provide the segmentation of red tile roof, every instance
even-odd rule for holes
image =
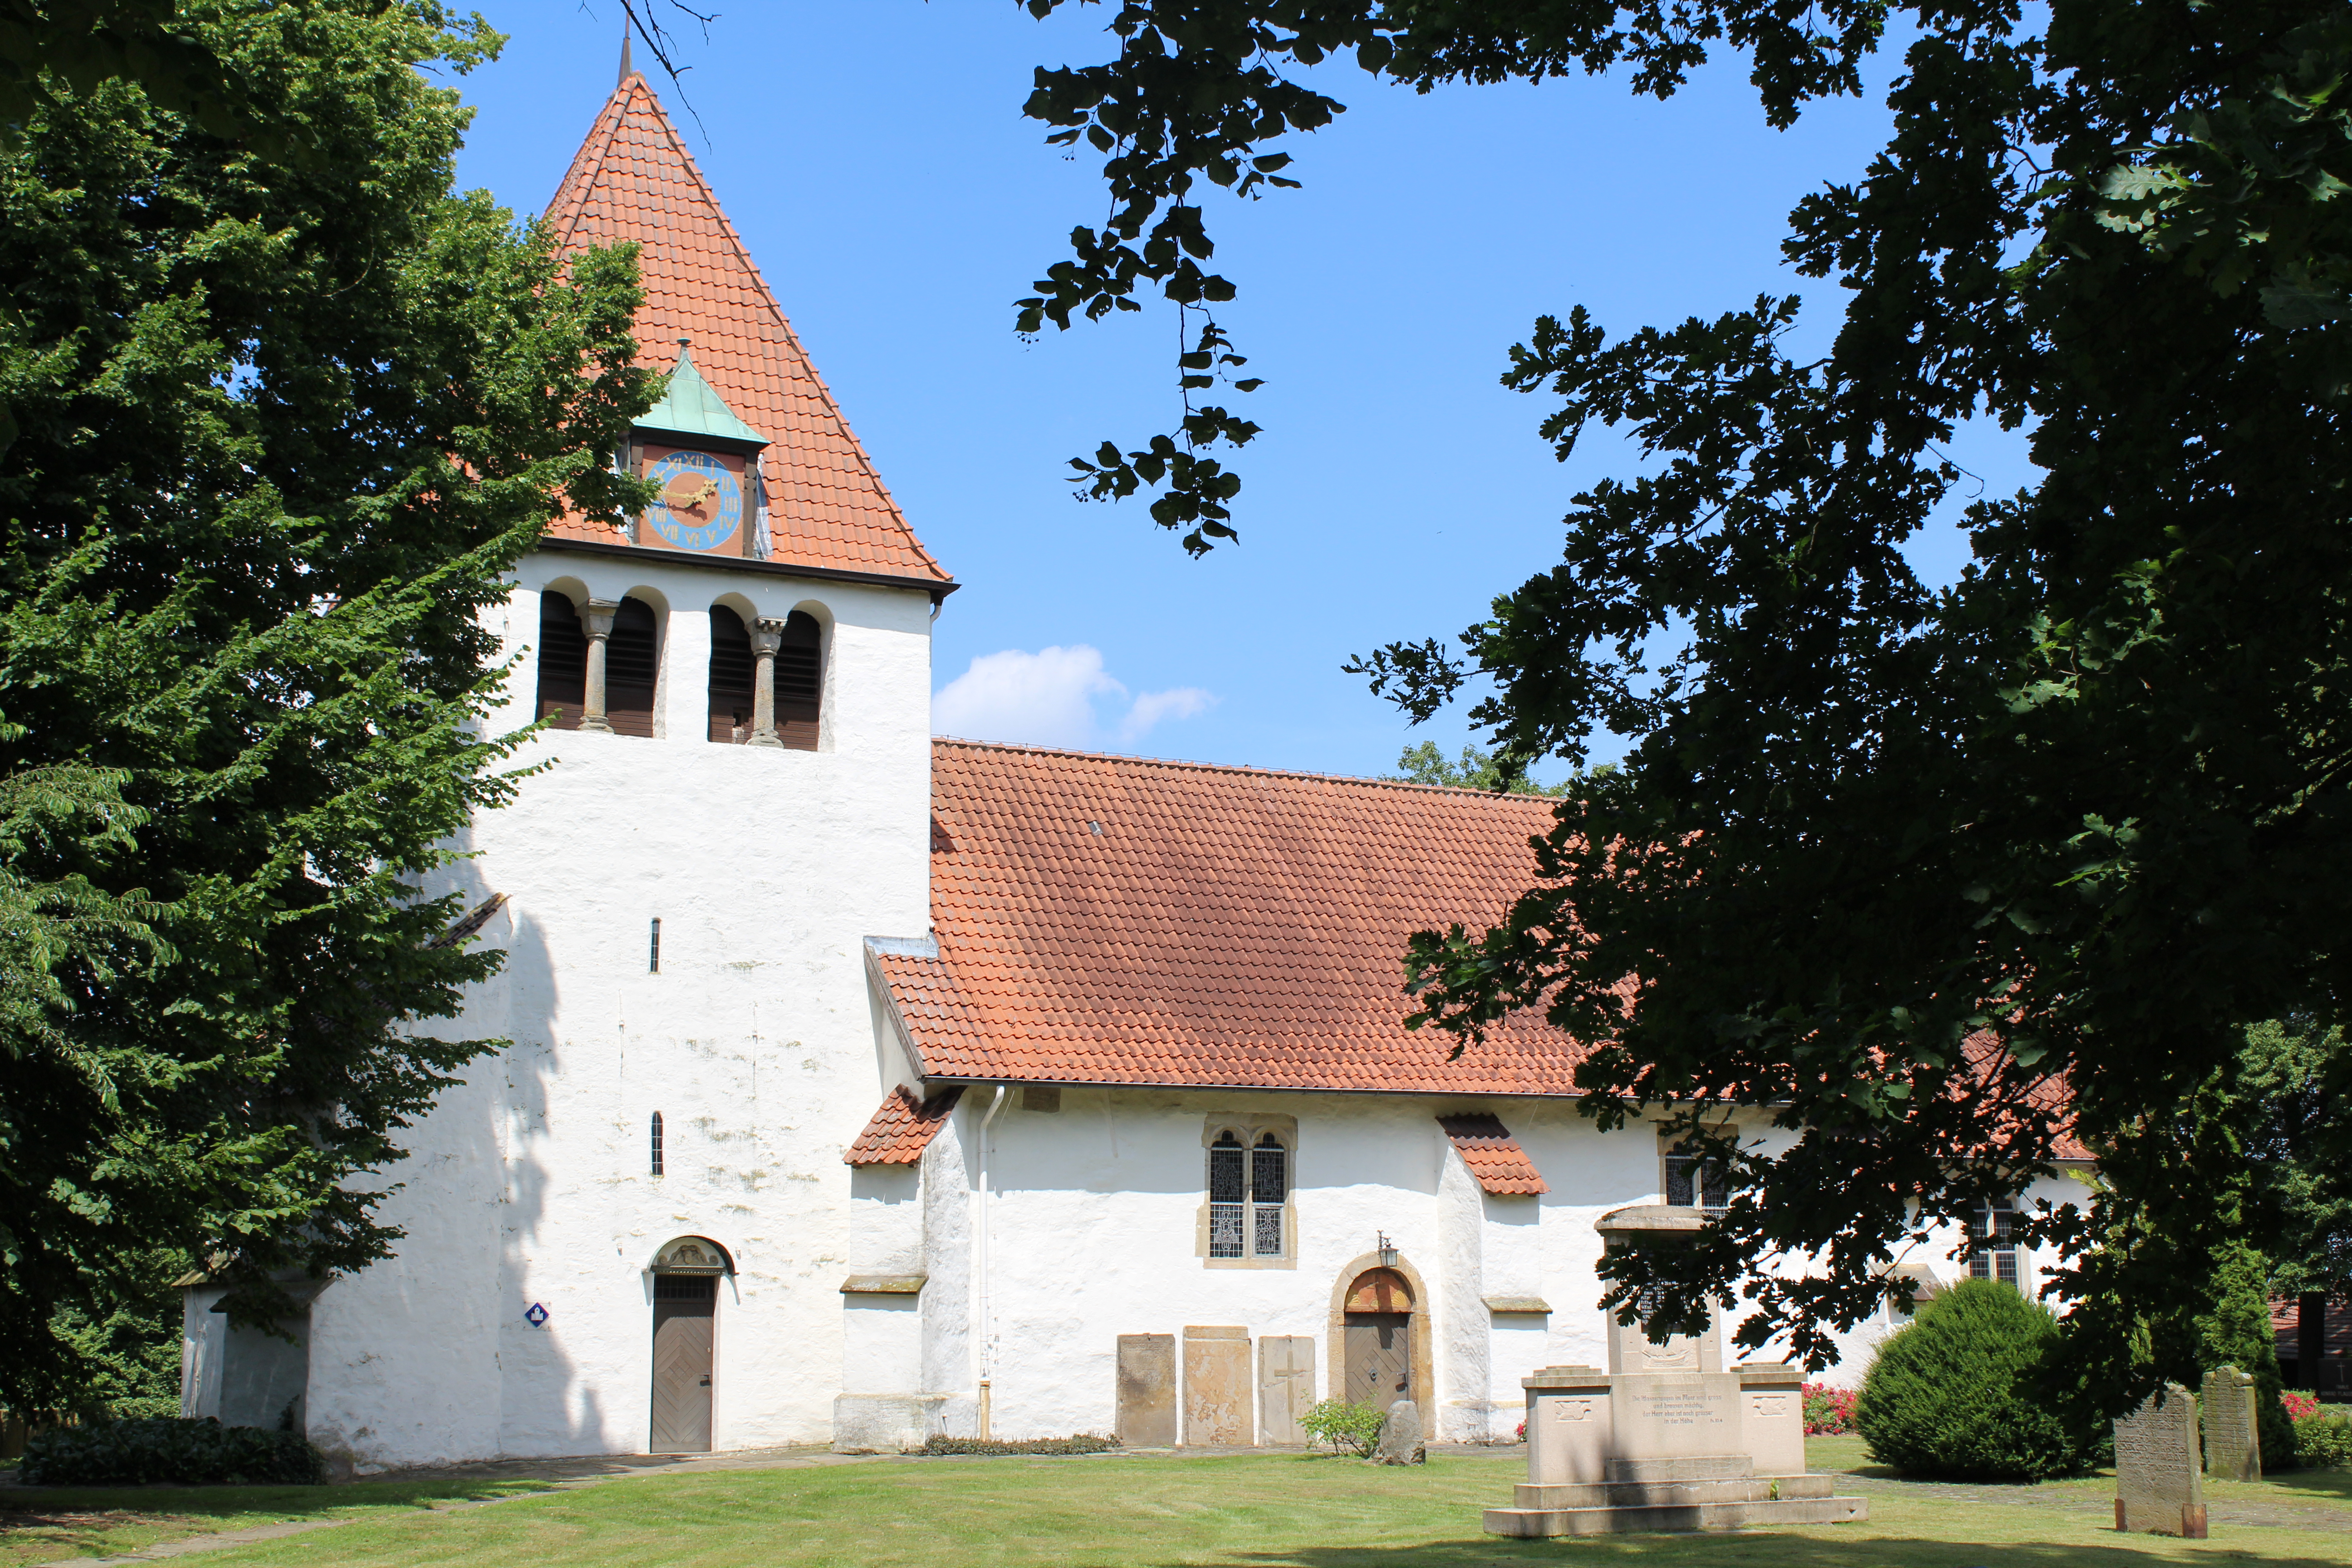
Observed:
[[[619,85],[598,118],[545,215],[562,251],[633,241],[639,243],[645,301],[635,322],[641,362],[665,372],[676,364],[679,337],[691,338],[694,362],[735,414],[772,443],[761,456],[770,499],[773,561],[944,583],[949,575],[915,536],[822,382],[740,239],[649,86],[635,73]],[[614,531],[574,517],[555,523],[553,533],[606,542],[621,542]]]
[[[916,1163],[961,1097],[961,1088],[951,1088],[919,1101],[902,1085],[887,1095],[845,1155],[845,1162],[855,1166]]]
[[[1450,1063],[1451,1036],[1403,1028],[1402,952],[1411,931],[1459,921],[1474,929],[1498,917],[1535,876],[1529,839],[1550,826],[1550,805],[1540,798],[941,740],[934,744],[933,910],[940,956],[877,955],[925,1076],[948,1079],[1567,1096],[1578,1047],[1538,1019],[1514,1019]]]
[[[1540,1173],[1497,1117],[1489,1113],[1440,1116],[1438,1121],[1485,1192],[1504,1195],[1545,1194],[1549,1190]]]

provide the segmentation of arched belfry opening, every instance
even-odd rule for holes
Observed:
[[[734,1270],[727,1250],[705,1237],[677,1237],[659,1249],[652,1265],[652,1361],[648,1451],[653,1453],[707,1452],[712,1448],[715,1368],[715,1331],[719,1280]]]

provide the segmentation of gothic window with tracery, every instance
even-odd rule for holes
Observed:
[[[1277,1258],[1288,1256],[1287,1208],[1290,1187],[1289,1150],[1274,1131],[1262,1132],[1253,1146],[1234,1129],[1222,1130],[1209,1147],[1209,1258],[1223,1259]]]

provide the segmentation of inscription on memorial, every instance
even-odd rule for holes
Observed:
[[[1693,1426],[1722,1419],[1718,1400],[1711,1399],[1705,1389],[1649,1389],[1632,1393],[1629,1402],[1634,1418],[1664,1427]]]
[[[2233,1366],[2224,1366],[2209,1373],[2204,1380],[2201,1403],[2204,1443],[2204,1467],[2207,1474],[2236,1480],[2259,1480],[2263,1475],[2254,1378]]]
[[[2207,1523],[2199,1451],[2196,1397],[2179,1384],[2168,1384],[2160,1399],[2152,1399],[2114,1424],[2116,1481],[2116,1524],[2118,1530],[2207,1538]]]

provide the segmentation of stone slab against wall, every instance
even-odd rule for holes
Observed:
[[[1308,1440],[1299,1421],[1314,1405],[1315,1339],[1303,1336],[1262,1336],[1258,1341],[1259,1440],[1265,1444],[1299,1445]]]
[[[1116,1434],[1126,1448],[1173,1447],[1178,1442],[1176,1345],[1173,1334],[1133,1334],[1118,1336],[1116,1369]]]
[[[1251,1352],[1249,1331],[1245,1327],[1187,1326],[1183,1329],[1182,1442],[1188,1446],[1249,1446],[1253,1445]]]
[[[2177,1383],[2114,1425],[2116,1468],[2116,1527],[2120,1530],[2204,1539],[2208,1533],[2200,1457],[2196,1397]]]
[[[2201,1402],[2205,1472],[2210,1476],[2235,1480],[2259,1480],[2263,1473],[2257,1412],[2257,1388],[2253,1376],[2226,1365],[2209,1372],[2204,1379]]]

